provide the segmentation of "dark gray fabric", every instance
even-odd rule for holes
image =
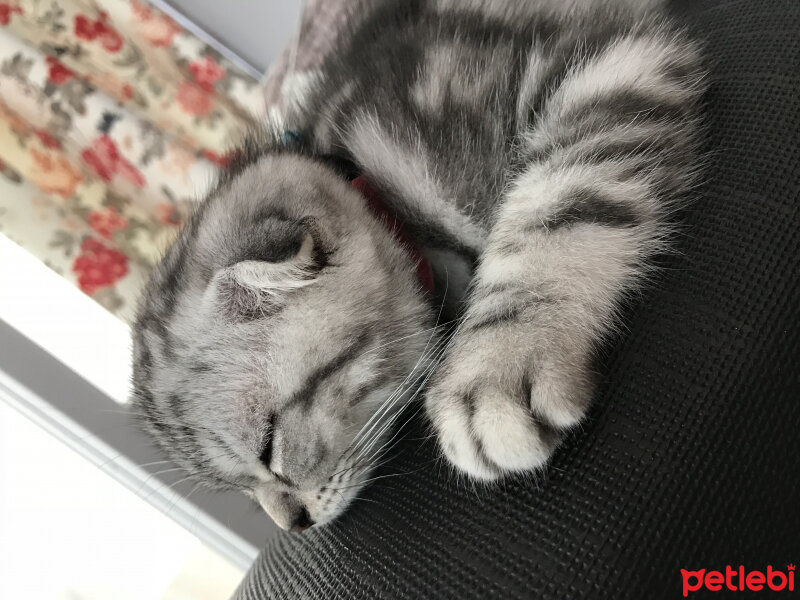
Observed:
[[[281,536],[269,543],[238,591],[237,600],[315,598],[674,598],[682,595],[680,570],[744,565],[753,570],[800,561],[800,489],[798,463],[800,456],[800,285],[800,165],[797,141],[800,128],[800,4],[795,0],[685,0],[675,5],[698,35],[707,41],[712,86],[707,97],[709,164],[695,203],[679,216],[683,227],[676,255],[664,258],[659,279],[626,312],[627,331],[598,362],[604,380],[589,421],[557,454],[546,475],[487,489],[456,481],[440,461],[422,423],[412,422],[399,453],[381,473],[406,473],[376,482],[342,519],[326,528]]]

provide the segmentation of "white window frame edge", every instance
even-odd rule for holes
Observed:
[[[256,558],[258,549],[185,498],[182,494],[174,491],[161,480],[136,465],[109,445],[74,421],[38,395],[0,369],[0,399],[4,401],[118,481],[218,552],[239,568],[247,570]]]

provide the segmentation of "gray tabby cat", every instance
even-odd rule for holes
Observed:
[[[526,1],[407,0],[376,3],[341,39],[309,101],[288,116],[295,143],[282,143],[280,132],[254,137],[189,222],[150,280],[135,327],[134,399],[146,426],[169,454],[202,482],[249,492],[283,528],[299,530],[335,518],[357,493],[393,436],[391,423],[424,385],[425,406],[446,459],[471,477],[485,481],[542,467],[566,431],[580,422],[592,397],[592,359],[597,346],[612,332],[619,303],[640,284],[669,233],[667,216],[694,181],[702,74],[698,48],[651,6],[635,1],[530,0]],[[376,212],[345,175],[349,169],[361,174],[387,208]],[[434,292],[427,293],[419,281],[420,259],[433,270]],[[434,326],[453,316],[457,323],[446,337]],[[403,233],[391,232],[390,221],[402,224]]]

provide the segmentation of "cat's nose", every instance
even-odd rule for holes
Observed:
[[[314,523],[305,507],[302,507],[292,522],[290,529],[293,532],[301,532],[309,528],[314,525]]]
[[[276,493],[268,487],[263,487],[255,489],[255,495],[265,512],[272,518],[276,525],[285,530],[299,532],[303,531],[314,525],[315,523],[304,504],[297,498],[291,494],[283,492]]]

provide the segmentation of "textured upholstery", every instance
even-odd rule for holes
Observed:
[[[300,598],[646,598],[681,598],[681,570],[745,565],[750,569],[781,568],[800,559],[800,352],[800,148],[800,4],[795,0],[687,0],[674,4],[697,35],[706,40],[711,73],[708,101],[708,166],[695,203],[679,216],[683,227],[675,255],[663,258],[661,274],[650,288],[625,311],[627,330],[598,361],[603,380],[590,419],[557,454],[546,474],[485,490],[456,480],[440,461],[422,423],[412,424],[398,455],[382,472],[407,474],[378,481],[337,523],[299,535],[287,533],[271,540],[239,589],[237,600]]]

